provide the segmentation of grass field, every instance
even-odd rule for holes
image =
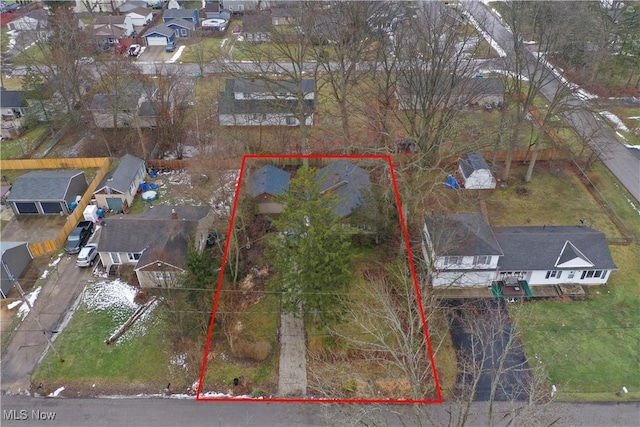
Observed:
[[[631,245],[613,245],[609,248],[620,271],[612,273],[607,286],[589,288],[586,301],[538,301],[522,306],[527,321],[520,323],[523,343],[530,361],[539,360],[544,366],[549,382],[558,388],[557,399],[571,401],[589,401],[636,400],[640,398],[640,359],[638,351],[640,347],[640,268],[638,257],[640,250],[640,212],[637,205],[632,205],[631,198],[604,166],[598,163],[589,172],[590,177],[605,196],[609,205],[615,210],[636,238]],[[549,201],[539,199],[525,206],[518,204],[518,209],[512,209],[513,215],[520,218],[536,218],[535,223],[544,222],[548,223],[573,220],[574,216],[587,214],[594,227],[602,230],[609,236],[614,230],[608,225],[604,214],[582,190],[565,177],[556,184],[549,182],[545,184],[551,186],[544,192]],[[624,385],[630,392],[622,399],[615,394]],[[560,182],[567,182],[567,190],[558,188]],[[506,215],[500,221],[507,222]]]
[[[48,124],[42,123],[19,136],[10,140],[2,140],[0,147],[0,157],[3,159],[11,159],[26,155],[32,148],[35,141],[46,133],[49,132],[50,128]]]

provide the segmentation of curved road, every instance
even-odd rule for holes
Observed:
[[[585,107],[565,114],[567,121],[588,143],[601,160],[636,200],[640,203],[640,159],[631,153],[629,149],[619,142],[609,128],[605,126],[586,108],[585,101],[577,95],[573,94],[568,96],[568,102],[575,107]],[[487,10],[480,1],[466,1],[461,3],[472,16],[482,25],[485,30],[503,49],[509,58],[513,56],[513,35],[505,26],[502,21]],[[544,83],[541,92],[548,100],[552,100],[559,87],[568,83],[559,78],[548,64],[545,75],[547,79]],[[534,53],[529,52],[531,62],[535,61]]]

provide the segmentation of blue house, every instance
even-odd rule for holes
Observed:
[[[186,20],[181,18],[177,18],[169,21],[163,24],[175,30],[176,36],[182,38],[190,38],[192,34],[196,29],[196,24],[192,21]]]
[[[273,201],[274,197],[289,190],[290,174],[287,172],[271,165],[265,165],[251,174],[247,182],[250,196],[256,200],[258,207],[258,211],[261,213],[273,214],[282,212],[282,205]]]
[[[144,35],[147,46],[166,46],[170,42],[175,43],[176,35],[175,29],[170,27],[165,24],[160,24],[148,30]]]
[[[167,9],[163,14],[162,19],[165,24],[176,19],[182,19],[193,22],[197,28],[200,24],[199,11],[194,9]]]

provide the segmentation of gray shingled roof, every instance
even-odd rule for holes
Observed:
[[[267,81],[256,79],[247,79],[239,78],[237,79],[227,79],[225,92],[229,93],[262,93],[287,94],[293,94],[297,93],[298,89],[297,83],[290,81],[267,82]],[[315,81],[314,79],[303,79],[300,83],[301,91],[305,94],[314,92],[316,88]]]
[[[437,256],[469,256],[492,255],[503,255],[504,249],[498,241],[491,227],[483,216],[478,213],[458,213],[447,215],[437,214],[425,215],[425,221]]]
[[[4,241],[0,241],[0,254],[1,254],[10,249],[21,246],[29,243],[27,242],[18,242]]]
[[[117,167],[109,172],[105,176],[94,192],[94,194],[100,192],[107,186],[121,193],[125,193],[129,188],[140,168],[144,164],[144,160],[131,155],[127,153],[121,160]]]
[[[290,174],[283,170],[270,165],[265,165],[251,174],[249,177],[248,184],[249,192],[253,198],[264,193],[271,195],[279,195],[288,190],[290,181]]]
[[[342,217],[348,216],[359,206],[365,203],[366,199],[366,193],[370,192],[371,186],[369,175],[367,171],[345,160],[338,160],[323,168],[318,171],[317,179],[320,184],[320,192],[331,191],[337,198],[339,204],[333,208],[334,213]]]
[[[155,33],[156,33],[169,38],[174,35],[175,31],[176,30],[170,27],[168,27],[165,23],[161,23],[163,24],[157,25],[148,30],[144,35],[145,38],[150,36]]]
[[[142,253],[137,265],[140,268],[152,262],[162,261],[180,268],[184,268],[188,246],[197,229],[198,221],[206,216],[209,211],[207,206],[162,206],[149,207],[142,215],[126,215],[110,218],[105,221],[106,225],[102,228],[98,248],[100,252],[113,252]],[[171,215],[172,208],[176,211],[178,218],[172,220]]]
[[[528,226],[526,227],[496,227],[494,231],[497,239],[504,251],[504,256],[499,259],[498,266],[503,271],[526,270],[543,270],[564,269],[555,266],[559,258],[565,257],[565,261],[573,255],[578,255],[568,244],[566,248],[564,244],[568,241],[594,264],[594,269],[618,269],[612,259],[605,236],[602,232],[583,226]],[[576,268],[563,268],[569,270]],[[573,253],[566,252],[569,250]]]
[[[195,22],[192,20],[188,20],[181,18],[175,18],[165,23],[168,27],[173,28],[174,26],[177,27],[184,28],[193,31],[195,27]]]
[[[247,15],[243,17],[242,22],[242,31],[245,33],[270,33],[273,27],[270,15],[264,14],[256,14],[254,15]]]
[[[17,178],[13,184],[11,192],[7,198],[7,201],[56,201],[65,200],[65,196],[72,178],[78,175],[84,175],[84,172],[79,170],[45,170],[29,172]]]
[[[298,111],[299,100],[237,100],[231,96],[223,93],[218,101],[218,108],[219,114],[250,114],[254,113],[258,114],[262,113],[267,114],[293,114]],[[304,100],[304,112],[307,117],[315,110],[315,100]]]
[[[8,90],[2,89],[0,92],[0,108],[16,108],[24,106],[23,101],[23,92],[21,91]]]
[[[193,20],[195,15],[197,14],[197,11],[193,9],[166,9],[163,14],[163,19],[166,18],[174,19],[179,18]]]
[[[489,166],[485,160],[482,156],[480,152],[474,151],[462,157],[459,162],[460,165],[465,178],[469,177],[474,171],[484,169],[489,170]]]

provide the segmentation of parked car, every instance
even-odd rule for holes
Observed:
[[[72,230],[67,240],[65,247],[65,251],[70,254],[79,253],[82,248],[86,245],[93,231],[94,227],[94,223],[90,221],[81,221],[74,230]]]
[[[141,45],[137,44],[134,44],[130,46],[128,52],[129,56],[138,56],[140,53],[141,49]]]
[[[79,253],[75,264],[79,267],[89,267],[93,265],[98,253],[97,249],[98,245],[95,243],[91,243],[82,248]]]

